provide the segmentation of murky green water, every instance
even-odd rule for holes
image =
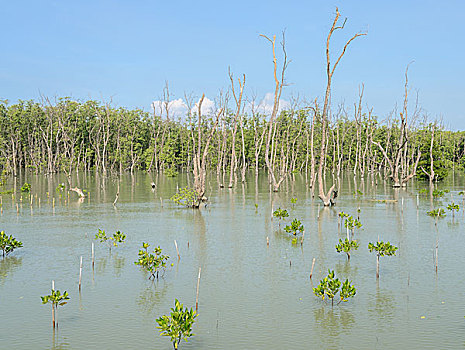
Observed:
[[[355,184],[352,176],[344,179],[336,209],[320,208],[318,199],[313,200],[301,176],[285,184],[280,193],[269,194],[265,176],[260,177],[257,189],[253,176],[243,187],[240,183],[235,189],[218,189],[214,178],[209,185],[210,205],[200,211],[178,208],[167,199],[188,181],[186,177],[166,178],[139,173],[133,177],[126,175],[119,180],[120,196],[115,209],[112,204],[117,190],[118,179],[82,175],[72,183],[88,190],[92,193],[81,204],[74,193],[60,200],[54,188],[65,178],[48,178],[29,175],[16,180],[18,189],[26,179],[32,186],[32,193],[42,200],[34,198],[32,209],[28,197],[12,202],[11,195],[3,195],[3,213],[0,218],[0,228],[23,242],[24,246],[0,262],[0,349],[172,349],[169,339],[159,335],[154,319],[168,312],[176,297],[186,305],[194,306],[198,269],[202,267],[199,302],[199,315],[194,326],[194,337],[180,349],[460,349],[465,347],[465,229],[465,223],[462,208],[453,222],[450,214],[439,222],[437,231],[433,220],[425,214],[432,204],[426,196],[421,196],[418,210],[416,204],[417,184],[397,192],[380,180],[376,188],[368,178]],[[358,294],[348,302],[333,308],[315,297],[311,290],[326,273],[328,268],[334,269],[339,277],[352,279]],[[151,282],[134,262],[142,241],[162,247],[174,264],[159,281]],[[355,234],[361,245],[348,264],[345,255],[336,253],[334,246],[346,233],[338,233],[338,211],[343,211],[356,216],[360,205],[363,228]],[[305,242],[294,247],[285,232],[278,232],[277,220],[270,220],[271,206],[289,208],[288,223],[294,218],[301,219],[305,227]],[[71,302],[58,310],[59,330],[52,332],[50,306],[41,304],[40,296],[50,293],[51,280],[55,280],[56,289],[69,291]],[[97,242],[95,268],[91,267],[91,243],[98,227],[110,233],[120,230],[127,234],[127,241],[109,254],[107,247]],[[399,246],[398,256],[381,258],[379,283],[375,277],[376,257],[367,250],[368,242],[377,240],[377,236]],[[433,204],[446,206],[452,199],[462,205],[458,192],[465,188],[465,179],[457,174],[441,187],[452,190],[441,200],[435,200]],[[79,257],[84,259],[82,293],[78,292]],[[439,236],[439,270],[435,273],[433,255]],[[389,204],[373,202],[372,198],[397,198],[398,202]],[[308,277],[314,256],[316,260],[313,282]],[[181,260],[177,261],[174,239],[179,245]],[[149,184],[153,179],[158,185],[153,193]],[[297,203],[292,210],[291,197],[297,197]],[[355,187],[364,193],[354,198]],[[18,216],[15,203],[20,203]],[[267,235],[271,246],[265,245]],[[52,209],[52,195],[56,202]]]

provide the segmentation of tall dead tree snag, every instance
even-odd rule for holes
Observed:
[[[343,29],[347,19],[345,19],[342,25],[338,25],[340,14],[337,7],[336,9],[336,15],[326,41],[326,58],[327,84],[321,120],[322,126],[322,131],[320,154],[318,169],[319,197],[323,202],[325,206],[334,205],[334,201],[337,195],[335,188],[335,184],[332,185],[329,191],[325,194],[324,185],[324,175],[323,171],[324,161],[327,153],[326,144],[326,138],[328,119],[329,102],[331,94],[331,84],[333,75],[337,66],[344,55],[349,44],[356,38],[360,36],[366,35],[366,33],[356,33],[352,38],[347,41],[335,63],[331,67],[329,46],[331,38],[334,32],[339,29]]]
[[[239,90],[237,93],[234,85],[234,81],[232,73],[229,70],[229,76],[231,83],[231,88],[232,92],[236,105],[236,110],[234,115],[232,133],[231,163],[230,176],[229,184],[229,188],[233,188],[233,176],[235,176],[236,171],[237,167],[236,144],[236,137],[238,125],[238,118],[241,126],[242,143],[244,143],[244,138],[243,133],[241,112],[243,112],[243,106],[242,102],[243,92],[245,84],[245,74],[243,75],[243,79],[238,78]],[[242,180],[244,183],[244,171],[242,174]],[[243,151],[243,163],[245,160],[245,156]],[[244,149],[244,144],[242,149]]]
[[[219,117],[223,112],[223,108],[219,108],[216,114],[216,118],[213,122],[213,124],[210,129],[210,133],[205,138],[202,132],[202,117],[201,108],[205,95],[203,94],[198,104],[198,117],[197,136],[197,140],[195,139],[195,135],[192,130],[193,151],[193,163],[194,185],[194,189],[197,194],[197,201],[195,207],[199,207],[201,202],[205,200],[206,178],[206,165],[209,146],[219,121]],[[202,150],[202,145],[204,142],[203,151]]]
[[[405,72],[405,85],[403,111],[400,113],[399,140],[398,138],[397,148],[395,148],[390,158],[387,152],[379,142],[371,141],[378,146],[389,166],[389,177],[392,179],[393,187],[397,188],[406,186],[407,182],[416,175],[416,171],[421,156],[421,152],[418,148],[417,153],[416,160],[411,162],[408,153],[410,142],[408,131],[408,107],[407,109],[408,101],[408,65]],[[414,159],[413,155],[412,153],[412,159]]]
[[[269,173],[271,186],[273,191],[277,192],[286,175],[286,172],[279,172],[279,180],[275,174],[275,164],[274,157],[272,157],[273,151],[270,152],[271,145],[274,144],[275,130],[276,117],[279,109],[280,98],[282,89],[285,84],[284,78],[287,67],[289,63],[287,59],[287,54],[285,48],[285,43],[284,32],[283,35],[283,39],[281,43],[283,54],[283,63],[279,80],[278,78],[278,67],[275,48],[276,38],[275,34],[272,39],[262,34],[260,35],[271,43],[272,47],[274,70],[275,87],[273,108],[267,128],[268,128],[268,132],[266,140],[265,155],[265,162]]]

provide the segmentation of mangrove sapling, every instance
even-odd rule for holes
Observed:
[[[178,349],[179,343],[183,339],[187,342],[189,337],[193,336],[192,327],[198,314],[192,309],[184,308],[182,304],[175,298],[175,307],[171,308],[171,312],[169,316],[164,315],[155,320],[158,324],[157,328],[160,329],[161,336],[169,336],[173,344],[173,349]]]
[[[328,274],[320,283],[318,287],[313,288],[313,293],[318,297],[322,298],[324,301],[326,297],[331,300],[331,306],[333,306],[335,297],[339,292],[339,300],[337,305],[344,301],[345,303],[351,297],[355,296],[356,290],[354,286],[352,286],[348,279],[342,283],[337,277],[336,279],[334,271],[328,270]]]
[[[291,198],[290,202],[291,201],[292,208],[295,208],[295,204],[297,203],[297,198]]]
[[[183,187],[185,188],[182,188],[169,199],[180,206],[185,206],[190,208],[194,208],[199,206],[198,200],[198,196],[197,192],[193,189],[187,187]]]
[[[273,212],[273,216],[278,218],[278,226],[280,226],[281,219],[282,220],[283,220],[287,217],[289,217],[289,214],[287,210],[279,208]]]
[[[458,212],[460,208],[458,204],[456,204],[453,202],[451,203],[447,206],[448,211],[449,210],[452,211],[452,216],[454,219],[455,215],[455,211],[457,211]]]
[[[30,193],[31,187],[31,185],[30,184],[26,182],[26,184],[25,182],[21,188],[21,192],[26,193]]]
[[[126,240],[126,236],[123,232],[118,231],[115,233],[110,237],[106,236],[106,234],[104,230],[102,230],[98,229],[98,233],[95,235],[95,239],[101,240],[99,241],[108,245],[110,253],[111,253],[111,248],[112,246],[117,247],[118,243],[122,243]]]
[[[357,219],[355,219],[351,216],[349,216],[346,220],[344,224],[347,229],[351,231],[353,237],[356,227],[357,228],[361,228],[362,226],[361,222]]]
[[[344,218],[349,217],[349,214],[345,213],[341,211],[341,212],[338,213],[339,219],[338,224],[338,228],[340,228],[342,220],[344,220]]]
[[[67,300],[69,300],[69,296],[67,292],[65,291],[62,295],[59,290],[56,290],[56,292],[53,288],[50,295],[48,295],[41,297],[43,305],[44,304],[51,303],[52,305],[52,320],[53,328],[59,324],[56,320],[56,311],[58,307],[67,304]]]
[[[348,262],[350,259],[350,252],[353,248],[353,250],[357,250],[359,248],[359,244],[357,240],[350,240],[346,238],[345,241],[342,241],[342,239],[339,239],[339,244],[338,244],[335,246],[337,253],[344,252],[347,254]]]
[[[139,257],[135,264],[140,266],[146,270],[150,273],[149,279],[153,278],[153,279],[157,278],[158,280],[160,270],[163,270],[163,274],[166,267],[166,262],[170,256],[162,254],[162,250],[159,246],[153,249],[153,254],[148,251],[149,244],[144,242],[142,244],[142,249],[140,249],[138,255]]]
[[[16,249],[22,247],[22,242],[17,240],[11,235],[6,235],[4,231],[0,231],[0,247],[2,251],[2,254],[3,258]]]
[[[371,241],[368,245],[368,248],[370,252],[371,252],[375,251],[377,256],[377,264],[376,273],[378,279],[379,277],[379,258],[382,256],[394,256],[398,247],[392,245],[388,242],[378,241],[375,246]]]
[[[294,219],[291,223],[290,225],[285,226],[284,230],[288,233],[294,235],[294,239],[293,237],[292,243],[295,244],[297,243],[297,235],[298,233],[302,233],[302,235],[304,231],[304,227],[302,224],[300,220]]]
[[[442,218],[446,216],[445,211],[443,208],[439,208],[429,211],[427,211],[427,215],[432,217],[441,218]]]

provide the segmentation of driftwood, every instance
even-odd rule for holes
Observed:
[[[84,198],[85,196],[84,192],[80,189],[76,187],[72,188],[69,188],[69,192],[70,191],[76,192],[79,196],[79,197]]]

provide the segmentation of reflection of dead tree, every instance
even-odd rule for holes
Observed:
[[[337,25],[340,15],[337,7],[336,9],[336,16],[328,35],[326,45],[327,75],[327,84],[323,108],[321,119],[322,127],[321,131],[322,135],[318,171],[319,193],[319,197],[323,202],[325,206],[333,205],[337,194],[335,190],[335,184],[332,185],[329,191],[325,194],[323,179],[324,178],[323,169],[325,159],[327,154],[326,143],[326,125],[328,121],[328,115],[329,103],[331,92],[331,83],[334,72],[341,59],[345,53],[348,46],[355,38],[367,34],[363,33],[357,33],[350,39],[346,43],[340,55],[332,67],[330,61],[329,45],[333,32],[338,29],[343,29],[346,22],[346,19],[341,26]]]
[[[205,95],[203,94],[198,104],[198,113],[197,142],[194,135],[194,130],[192,130],[192,137],[194,154],[193,159],[194,188],[197,194],[197,202],[195,207],[199,207],[201,202],[203,201],[206,187],[206,160],[208,153],[210,144],[219,121],[219,117],[223,112],[223,108],[219,108],[216,114],[216,118],[206,139],[202,133],[202,117],[201,108]],[[203,139],[205,143],[202,154],[202,147]]]
[[[407,182],[416,175],[416,171],[421,154],[419,148],[415,162],[411,165],[409,161],[407,152],[409,145],[409,138],[407,126],[407,113],[408,91],[408,65],[405,74],[405,84],[404,99],[403,112],[400,113],[400,132],[397,147],[391,158],[388,156],[387,151],[383,148],[379,142],[371,141],[378,146],[389,166],[389,176],[393,182],[393,187],[397,187],[406,186]]]
[[[84,191],[79,188],[76,187],[72,188],[70,186],[69,191],[71,191],[76,192],[79,196],[80,198],[84,198],[85,196]]]
[[[421,165],[421,170],[427,175],[429,179],[429,183],[430,187],[432,187],[435,176],[434,167],[433,148],[434,140],[435,129],[435,125],[434,123],[431,127],[431,133],[430,152],[430,170],[428,173]]]
[[[275,89],[274,98],[274,102],[272,111],[268,125],[268,132],[266,141],[265,156],[265,162],[271,179],[272,191],[277,192],[287,173],[283,171],[279,173],[279,178],[277,181],[275,174],[275,167],[273,153],[272,149],[270,153],[270,147],[275,141],[275,133],[274,133],[276,121],[275,120],[279,109],[279,105],[282,89],[285,83],[284,81],[285,71],[288,65],[287,56],[285,48],[284,32],[283,34],[283,39],[281,43],[284,57],[280,79],[278,79],[277,68],[277,60],[275,50],[275,44],[276,36],[274,35],[272,39],[262,34],[260,36],[266,39],[271,43],[272,47],[274,70]]]

